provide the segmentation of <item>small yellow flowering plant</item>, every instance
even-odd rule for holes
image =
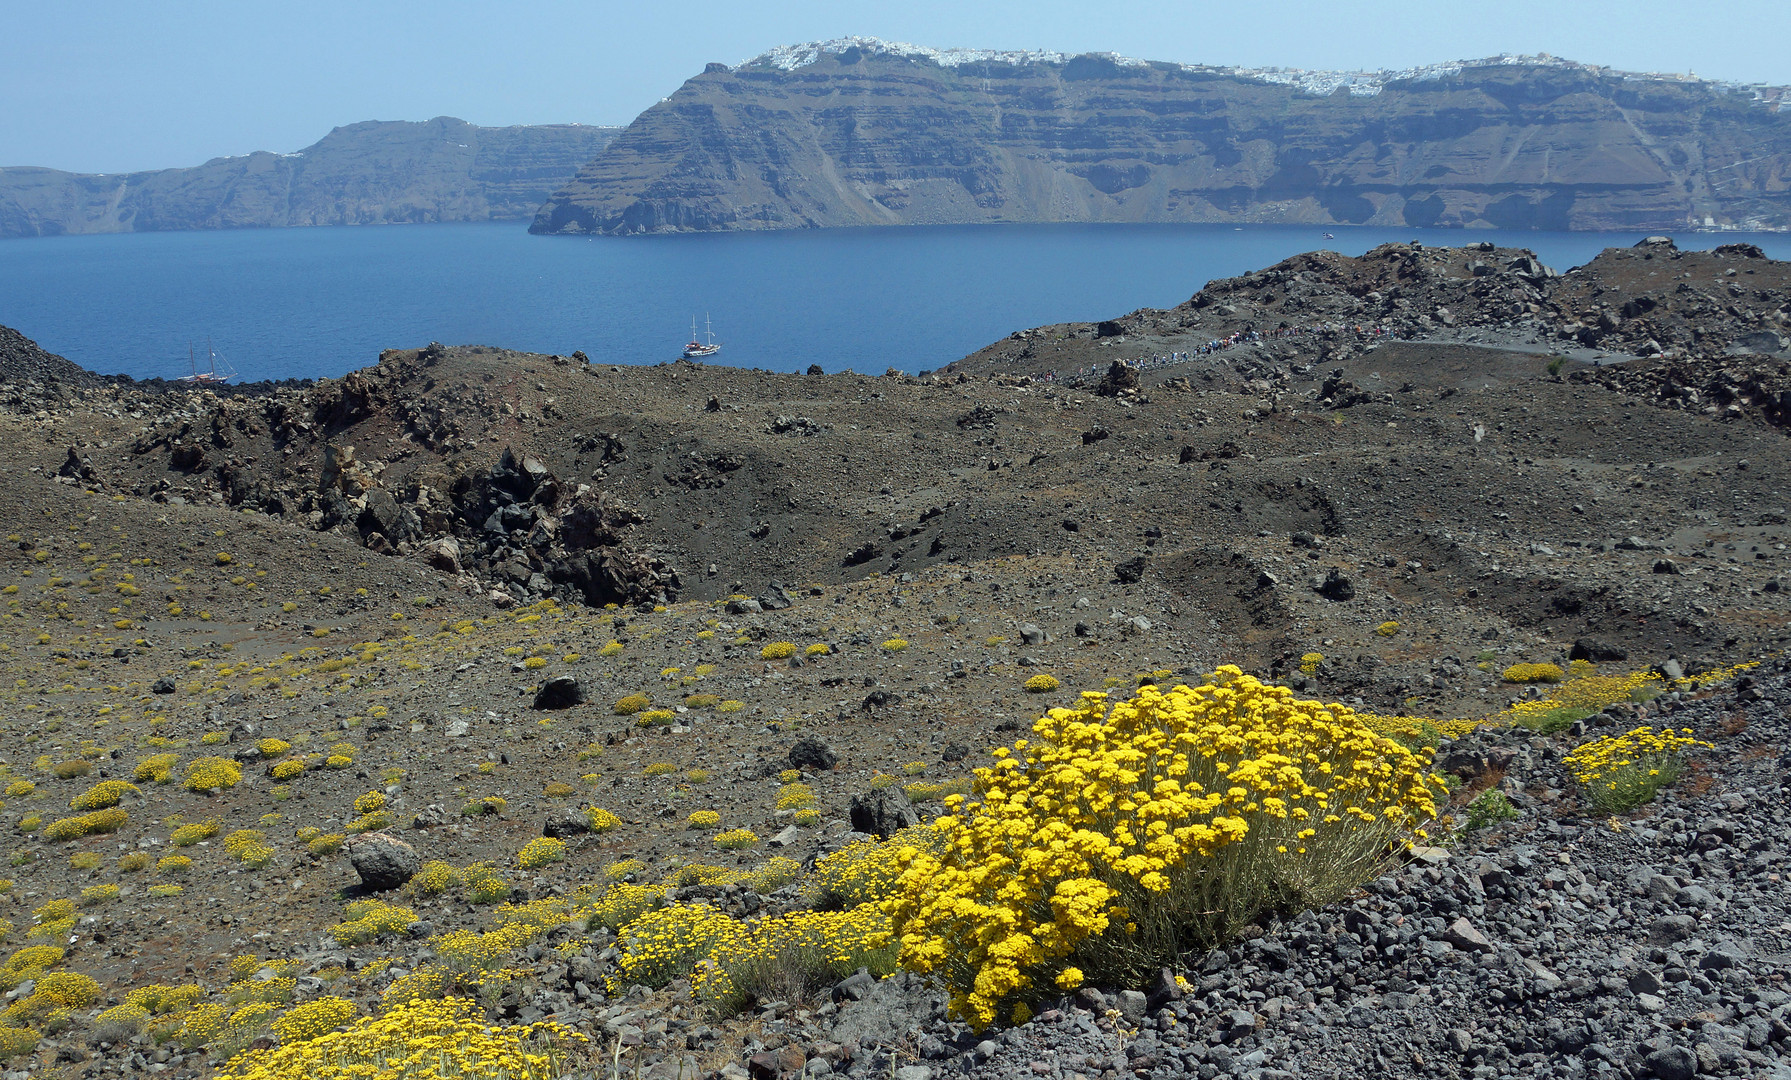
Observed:
[[[1695,748],[1709,748],[1712,744],[1694,739],[1691,729],[1639,727],[1621,735],[1607,736],[1582,745],[1567,755],[1562,761],[1589,801],[1601,811],[1618,814],[1650,802],[1662,787],[1672,784],[1683,772],[1688,753]]]
[[[907,866],[887,907],[906,968],[942,979],[954,1011],[980,1029],[1007,1015],[1021,1019],[1051,985],[1070,990],[1084,979],[1124,985],[1187,950],[1226,941],[1266,910],[1294,911],[1330,902],[1379,872],[1390,854],[1423,837],[1422,825],[1434,818],[1441,782],[1427,771],[1429,757],[1372,732],[1346,707],[1297,700],[1290,689],[1265,684],[1228,665],[1199,688],[1143,686],[1131,700],[1109,704],[1106,693],[1085,692],[1079,707],[1054,709],[1033,725],[1034,738],[996,752],[997,764],[976,771],[977,802],[955,794],[934,826],[942,847],[937,855],[915,848],[902,854]]]

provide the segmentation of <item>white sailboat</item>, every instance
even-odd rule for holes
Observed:
[[[699,341],[697,337],[695,320],[693,315],[691,339],[685,346],[681,354],[682,358],[689,359],[698,359],[714,355],[720,351],[721,346],[714,342],[708,314],[705,314],[705,333],[706,341]]]
[[[208,369],[203,371],[198,368],[196,356],[193,346],[189,345],[189,358],[190,374],[177,378],[178,382],[194,385],[225,385],[236,373],[226,362],[224,371],[219,370],[219,356],[208,339]]]

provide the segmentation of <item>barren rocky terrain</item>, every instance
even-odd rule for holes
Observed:
[[[796,375],[681,364],[626,368],[470,345],[393,351],[339,381],[199,390],[92,377],[10,332],[0,339],[4,621],[0,653],[10,946],[54,944],[103,996],[50,1021],[10,1068],[22,1076],[205,1075],[230,1042],[97,1023],[136,986],[198,984],[216,1002],[338,995],[371,1013],[395,981],[438,958],[451,931],[490,929],[492,909],[459,890],[380,893],[410,918],[365,938],[333,931],[388,861],[488,865],[513,903],[567,897],[607,876],[648,883],[700,862],[746,877],[679,888],[742,915],[802,907],[802,886],[748,876],[774,855],[803,862],[903,820],[903,786],[923,818],[1037,715],[1090,689],[1190,680],[1226,662],[1376,715],[1495,720],[1439,749],[1462,781],[1455,805],[1497,786],[1521,816],[1424,852],[1334,909],[1293,917],[1147,986],[1087,988],[1012,1029],[971,1033],[910,977],[803,988],[722,1018],[692,999],[688,985],[614,990],[614,933],[561,927],[514,956],[484,1003],[495,1017],[561,1020],[645,1075],[1257,1076],[1517,1076],[1782,1076],[1791,924],[1783,890],[1788,627],[1787,268],[1740,247],[1694,254],[1651,243],[1558,275],[1514,250],[1383,248],[1357,259],[1315,254],[1202,289],[1180,308],[1027,331],[928,376]],[[1621,820],[1583,806],[1559,761],[1589,730],[1662,717],[1714,743],[1679,789]],[[1660,696],[1547,732],[1495,722],[1510,704],[1547,693],[1501,680],[1510,664],[1665,673]],[[109,830],[51,830],[100,779],[131,781]],[[758,840],[729,852],[686,822],[697,810]],[[196,761],[216,755],[241,766],[235,785],[183,782]],[[517,852],[544,833],[567,841],[566,860],[523,869]],[[812,817],[779,804],[791,768],[814,793]],[[1266,338],[1200,354],[1201,344],[1254,330]],[[1187,353],[1187,362],[1114,368],[1113,361]]]

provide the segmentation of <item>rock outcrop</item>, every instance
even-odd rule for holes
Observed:
[[[447,116],[423,122],[365,122],[337,128],[317,143],[291,155],[265,152],[214,159],[197,167],[119,174],[80,174],[33,167],[0,168],[0,237],[283,226],[512,220],[527,218],[551,191],[608,142],[617,129],[576,125],[478,127]]]
[[[1760,230],[1791,227],[1785,180],[1791,131],[1778,88],[1740,87],[1687,77],[1638,75],[1543,57],[1470,61],[1403,72],[1340,74],[1252,70],[1138,61],[1111,56],[928,50],[856,38],[775,50],[731,69],[715,63],[644,113],[541,208],[534,233],[639,233],[866,225],[1010,222],[1281,222],[1609,230],[1737,225]]]

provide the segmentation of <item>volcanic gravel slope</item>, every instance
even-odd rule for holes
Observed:
[[[1189,987],[1100,988],[1011,1031],[973,1033],[941,1016],[942,999],[906,978],[816,990],[717,1019],[682,986],[605,997],[614,938],[560,930],[511,959],[526,974],[490,1002],[494,1017],[563,1019],[657,1078],[696,1073],[1124,1075],[1691,1075],[1770,1076],[1786,1046],[1784,848],[1786,722],[1785,435],[1764,387],[1717,403],[1661,393],[1663,366],[1549,366],[1492,320],[1493,342],[1296,337],[1160,371],[1106,394],[1003,374],[920,377],[784,376],[683,364],[623,369],[477,347],[397,351],[339,381],[212,392],[12,373],[0,415],[1,761],[28,788],[4,798],[14,886],[0,897],[17,948],[44,904],[117,884],[119,897],[81,907],[61,966],[99,979],[105,996],[10,1067],[30,1075],[202,1075],[225,1049],[96,1031],[92,1015],[136,986],[195,982],[225,1001],[232,958],[253,954],[302,999],[334,993],[370,1013],[395,976],[429,960],[442,932],[490,928],[492,915],[460,894],[387,897],[414,909],[409,931],[350,946],[329,936],[360,880],[345,858],[299,834],[344,835],[372,790],[419,859],[491,863],[522,898],[565,895],[627,858],[643,882],[693,860],[747,871],[773,853],[806,860],[851,841],[848,800],[890,777],[958,784],[1045,708],[1140,676],[1190,681],[1226,661],[1377,712],[1482,717],[1530,693],[1499,681],[1504,666],[1593,654],[1611,672],[1677,663],[1690,673],[1766,657],[1743,678],[1589,718],[1585,733],[1664,718],[1716,744],[1680,788],[1618,823],[1583,810],[1558,761],[1585,734],[1486,729],[1443,750],[1462,801],[1496,782],[1522,810],[1516,823],[1455,839],[1333,909],[1273,926],[1229,953],[1185,958]],[[170,783],[139,781],[117,832],[53,842],[42,831],[99,778],[128,779],[152,753],[176,755]],[[812,734],[839,755],[804,769],[821,813],[806,827],[775,802],[794,745]],[[742,915],[800,907],[800,887],[684,890]],[[242,783],[210,795],[179,782],[193,760],[216,753],[243,764]],[[154,870],[181,823],[218,822],[184,876]],[[735,855],[684,822],[702,808],[766,841]],[[546,829],[568,834],[568,861],[524,872],[517,851]],[[1685,308],[1685,339],[1732,343],[1736,315]],[[576,679],[585,703],[535,710],[536,693],[556,677]],[[221,841],[240,828],[260,831],[268,862],[243,863]],[[1703,375],[1776,358],[1686,355],[1678,369]],[[1781,274],[1782,266],[1737,253],[1697,265]],[[600,835],[569,825],[594,805],[622,820]],[[1603,296],[1620,310],[1640,281],[1609,272]],[[650,725],[612,709],[634,693],[650,697]],[[1418,265],[1462,265],[1484,253],[1420,253]],[[1038,672],[1060,680],[1051,693],[1021,689]],[[783,640],[797,655],[773,663],[761,650]],[[1379,273],[1374,253],[1335,272]]]

